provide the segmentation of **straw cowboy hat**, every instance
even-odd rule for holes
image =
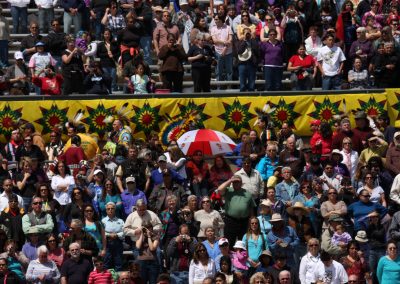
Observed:
[[[287,211],[290,215],[294,215],[294,210],[297,209],[298,209],[302,210],[303,215],[306,215],[308,213],[307,209],[302,202],[294,202],[296,203],[292,206],[288,208],[287,207]]]

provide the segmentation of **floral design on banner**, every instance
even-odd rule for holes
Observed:
[[[400,120],[400,93],[396,92],[394,92],[395,97],[396,95],[397,102],[394,104],[390,106],[395,109],[398,113],[396,119],[394,120]]]
[[[21,119],[22,113],[22,107],[18,109],[12,110],[9,105],[10,104],[6,104],[4,108],[0,112],[0,134],[3,134],[6,138],[8,141],[11,136],[11,133],[15,128],[19,124],[23,124],[27,122],[27,121]]]
[[[314,101],[315,110],[307,115],[315,119],[319,119],[322,121],[328,122],[332,126],[334,122],[334,116],[336,115],[340,115],[341,111],[340,113],[339,107],[342,101],[340,100],[335,102],[331,102],[329,98],[325,97],[322,103],[319,102],[315,100]]]
[[[178,103],[179,110],[180,108],[181,113],[173,117],[174,119],[180,117],[184,117],[191,113],[195,112],[198,114],[198,118],[195,125],[192,127],[195,129],[204,129],[204,121],[210,118],[211,118],[211,116],[204,113],[204,109],[206,105],[206,103],[200,104],[198,105],[194,103],[193,99],[192,99],[185,105]]]
[[[47,109],[41,106],[39,106],[41,113],[42,111],[42,117],[39,119],[34,121],[39,124],[43,127],[42,134],[45,134],[50,133],[53,131],[54,127],[58,125],[63,126],[68,120],[67,114],[68,110],[68,108],[60,109],[56,106],[58,105],[53,104],[50,108],[51,109]]]
[[[95,109],[88,106],[86,106],[89,116],[81,120],[85,123],[90,126],[89,127],[88,133],[97,133],[101,139],[102,138],[103,138],[106,133],[112,131],[112,125],[113,124],[104,122],[105,118],[109,116],[113,115],[114,110],[115,106],[109,108],[105,108],[101,101]]]
[[[225,113],[218,115],[218,117],[225,121],[225,126],[223,130],[224,131],[228,129],[232,128],[238,137],[242,128],[250,131],[250,126],[249,124],[250,120],[256,117],[256,115],[249,112],[249,110],[251,103],[241,105],[240,101],[236,98],[232,104],[227,104],[229,103],[222,102],[225,109]]]
[[[137,113],[130,119],[135,125],[135,129],[133,133],[134,134],[138,133],[142,131],[146,136],[150,135],[153,132],[160,132],[159,124],[161,120],[159,113],[161,105],[156,106],[152,108],[147,100],[142,107],[138,107],[133,104],[133,110]]]
[[[275,108],[275,109],[270,115],[274,123],[274,126],[277,127],[281,128],[282,124],[286,122],[292,129],[296,129],[295,122],[295,121],[299,116],[300,118],[300,113],[295,112],[294,109],[296,105],[296,101],[289,103],[288,105],[282,97],[277,104],[271,103],[273,102],[268,102],[271,108]]]
[[[386,112],[385,107],[386,101],[388,100],[384,100],[379,102],[378,103],[374,97],[369,97],[371,98],[367,101],[363,101],[360,99],[358,99],[360,106],[361,110],[363,110],[367,115],[372,117],[377,116],[385,112]]]

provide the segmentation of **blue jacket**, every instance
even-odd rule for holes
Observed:
[[[273,166],[272,163],[271,158],[267,156],[266,156],[262,158],[256,166],[255,169],[259,171],[262,177],[263,181],[267,181],[269,177],[273,175],[274,170],[278,163],[279,159],[279,157],[276,157]]]
[[[347,211],[350,217],[354,218],[354,231],[356,232],[360,230],[365,230],[367,229],[368,219],[367,215],[373,211],[377,211],[380,215],[381,220],[385,215],[386,215],[388,210],[379,203],[370,202],[366,203],[360,202],[362,201],[357,201],[348,206]]]

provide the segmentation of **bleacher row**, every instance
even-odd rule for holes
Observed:
[[[211,87],[214,91],[219,87],[232,92],[239,92],[239,80],[229,81],[217,81],[213,72],[211,82]],[[20,42],[27,34],[11,34],[10,40],[11,42],[9,48],[9,64],[14,64],[14,53],[20,49]],[[193,83],[191,75],[191,64],[184,65],[184,83],[183,81],[184,92],[190,93],[193,92]],[[10,30],[12,30],[12,19],[9,7],[9,3],[5,0],[0,0],[0,4],[3,8],[3,14],[9,22]],[[263,91],[265,82],[262,67],[261,65],[257,70],[256,84],[257,90]],[[158,65],[154,64],[149,66],[152,72],[152,76],[156,83],[156,88],[161,88],[162,85],[159,79],[158,69]],[[289,91],[292,87],[292,83],[290,80],[290,72],[285,71],[283,75],[283,81],[282,81],[284,90]],[[38,10],[39,9],[31,8],[28,11],[28,24],[32,21],[37,20]],[[55,8],[55,17],[61,19],[63,18],[63,8]],[[156,55],[154,52],[153,57],[153,62],[157,62]],[[121,94],[121,92],[115,92],[112,94]],[[319,87],[314,89],[319,90]]]

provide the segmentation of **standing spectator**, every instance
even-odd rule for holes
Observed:
[[[10,66],[7,70],[5,76],[6,80],[10,83],[10,87],[9,94],[12,95],[29,95],[29,84],[31,72],[30,73],[28,67],[24,61],[23,53],[19,51],[14,53],[15,64]],[[14,160],[15,162],[15,154],[16,148],[11,151],[6,151],[7,157],[10,155],[8,159],[9,161]],[[17,140],[17,143],[12,146],[14,147],[19,144]]]
[[[62,8],[64,8],[63,20],[64,26],[64,33],[69,34],[70,34],[71,30],[71,26],[73,23],[74,27],[74,33],[76,34],[81,30],[82,22],[82,12],[84,8],[85,4],[84,1],[80,0],[61,0],[60,4]]]
[[[136,13],[137,18],[137,22],[141,25],[142,32],[140,40],[140,46],[143,53],[143,58],[147,65],[153,64],[151,55],[152,41],[152,15],[153,15],[151,7],[147,1],[139,0],[135,0],[133,6],[132,12]]]
[[[43,245],[37,248],[37,254],[38,258],[30,262],[26,274],[26,280],[31,283],[45,283],[47,284],[58,283],[60,279],[60,273],[56,265],[53,261],[48,259],[48,250],[46,246]]]
[[[2,8],[0,5],[0,68],[3,68],[8,66],[8,48],[10,36],[10,33],[8,21],[2,14]]]
[[[313,85],[314,79],[317,73],[317,67],[315,63],[315,59],[310,55],[306,55],[306,50],[304,45],[300,44],[297,55],[293,55],[289,60],[288,67],[287,66],[288,71],[292,71],[296,79],[294,88],[297,90],[311,90]]]
[[[398,248],[396,244],[393,240],[387,242],[386,250],[387,255],[381,257],[378,264],[377,273],[377,277],[380,284],[389,284],[394,282],[392,281],[399,279],[400,275],[400,258],[398,254]]]
[[[28,10],[27,7],[31,1],[28,0],[7,0],[7,2],[9,2],[11,6],[11,13],[13,26],[13,30],[12,33],[15,34],[21,33],[23,34],[27,33]]]
[[[67,40],[67,48],[62,53],[62,73],[64,80],[63,91],[63,95],[68,95],[74,92],[77,92],[82,94],[84,93],[83,80],[83,63],[82,56],[83,56],[82,52],[79,48],[75,46],[75,41],[72,37]]]
[[[59,269],[60,269],[66,257],[66,253],[63,248],[59,246],[59,239],[56,235],[52,234],[50,234],[47,239],[45,243],[48,250],[48,259],[54,261],[58,268]]]
[[[123,220],[116,217],[116,205],[112,202],[108,202],[106,205],[107,216],[102,219],[102,223],[104,227],[105,235],[107,241],[106,250],[106,254],[104,260],[104,264],[105,268],[109,269],[113,268],[117,271],[120,271],[122,268],[122,260],[121,251],[123,251],[123,243],[122,243],[124,236],[123,228],[124,224]]]
[[[183,63],[187,58],[186,54],[182,46],[182,45],[176,43],[176,38],[174,34],[169,33],[167,36],[167,44],[162,46],[159,50],[158,56],[163,62],[160,69],[161,75],[161,79],[163,83],[163,88],[169,89],[171,92],[175,92],[182,93],[183,78],[184,72]]]
[[[296,139],[292,136],[290,136],[286,141],[286,146],[284,150],[280,153],[279,158],[279,165],[286,167],[284,166],[286,166],[290,167],[292,171],[292,175],[297,179],[299,179],[303,171],[303,169],[305,165],[305,160],[303,152],[300,151],[296,149]]]
[[[259,161],[265,154],[264,146],[261,140],[258,136],[256,130],[251,130],[248,137],[244,143],[243,143],[240,154],[244,157],[243,160],[244,163],[244,158],[245,158],[249,159],[252,166],[255,167]]]
[[[66,41],[66,35],[61,28],[60,21],[59,19],[52,19],[51,24],[51,29],[48,34],[43,40],[45,43],[51,55],[54,59],[56,61],[57,73],[61,67],[62,62],[61,58],[62,54],[62,51],[67,48]]]
[[[70,258],[66,260],[63,264],[61,268],[61,283],[88,283],[88,278],[90,273],[92,269],[92,265],[88,259],[81,256],[81,251],[84,251],[78,243],[74,241],[74,243],[69,244],[68,249],[69,247]]]
[[[278,183],[276,186],[276,196],[277,200],[281,201],[286,205],[284,206],[289,207],[293,205],[294,198],[299,195],[299,190],[300,186],[298,182],[294,179],[292,175],[292,171],[290,167],[284,167],[282,170],[282,174],[283,178],[282,182]]]
[[[39,31],[38,24],[35,22],[31,22],[29,26],[29,29],[30,33],[24,37],[23,38],[21,42],[21,50],[23,53],[24,57],[28,63],[33,54],[36,53],[36,49],[35,44],[41,41],[42,41],[42,37],[39,33]]]
[[[168,10],[164,10],[162,16],[162,22],[158,23],[156,27],[153,32],[153,42],[156,54],[158,55],[161,48],[165,45],[167,45],[168,41],[167,38],[169,33],[175,34],[175,38],[178,44],[182,43],[181,42],[181,38],[178,26],[172,23],[171,20],[171,16],[169,11]]]
[[[25,234],[27,234],[34,229],[38,231],[36,234],[40,235],[40,240],[44,240],[48,234],[49,234],[53,231],[54,225],[51,215],[42,210],[42,200],[39,196],[32,199],[32,212],[23,216],[22,221],[22,227]]]
[[[123,65],[132,59],[139,55],[141,31],[140,26],[137,22],[136,16],[129,14],[126,18],[126,27],[118,32],[117,41],[120,47],[122,64]]]
[[[147,200],[145,195],[143,191],[142,191],[137,188],[136,181],[135,177],[131,176],[127,177],[125,181],[126,185],[126,190],[124,190],[121,194],[122,205],[123,205],[125,215],[127,216],[133,212],[134,212],[134,208],[137,203],[138,200],[143,200],[147,204]]]
[[[107,284],[111,284],[115,283],[112,277],[112,275],[110,271],[104,266],[104,262],[103,258],[99,256],[94,259],[95,270],[92,271],[89,275],[88,284],[102,283]]]
[[[274,29],[270,29],[268,33],[268,42],[262,42],[260,46],[260,50],[263,57],[264,72],[265,86],[265,91],[277,91],[282,90],[283,63],[283,56],[284,48],[282,43],[276,39],[277,35],[277,31]]]
[[[23,200],[23,203],[25,212],[28,212],[28,209],[30,205],[33,195],[34,197],[36,184],[38,183],[38,179],[37,176],[32,174],[32,161],[29,157],[24,157],[20,164],[20,168],[23,170],[16,176],[17,186],[17,187]]]
[[[35,86],[35,90],[37,88],[37,94],[48,95],[52,96],[55,95],[61,95],[61,90],[63,79],[61,74],[56,74],[55,71],[54,67],[50,64],[49,64],[36,75],[38,76],[33,76],[32,78],[32,82]]]
[[[211,66],[214,61],[214,53],[211,48],[207,45],[205,45],[205,34],[200,32],[196,35],[195,44],[190,47],[188,53],[188,60],[192,66],[192,77],[194,85],[194,92],[210,92],[211,70]]]
[[[366,38],[366,33],[367,31],[365,27],[359,27],[356,31],[357,36],[357,40],[352,43],[349,51],[349,55],[350,59],[356,60],[355,59],[357,55],[361,60],[363,69],[367,68],[369,65],[369,61],[371,60],[373,53],[373,49],[371,41]]]
[[[230,27],[224,23],[225,18],[219,15],[213,17],[216,24],[216,26],[211,28],[210,32],[214,44],[216,60],[217,61],[216,70],[216,77],[218,81],[232,81],[233,64],[232,45],[232,40],[233,36],[232,31]]]
[[[235,175],[237,175],[241,177],[242,181],[242,188],[252,195],[253,199],[258,202],[259,198],[262,198],[264,194],[264,183],[260,174],[258,171],[252,168],[252,164],[250,158],[245,158],[243,162],[242,168],[235,173]]]
[[[104,26],[101,22],[104,16],[106,9],[110,4],[110,0],[94,0],[90,1],[90,7],[89,5],[91,19],[95,34],[95,38],[100,41],[101,35],[104,31]]]
[[[109,94],[112,91],[117,91],[118,87],[117,87],[116,64],[119,54],[119,49],[117,43],[112,36],[111,30],[105,28],[103,35],[103,41],[97,45],[97,55],[100,59],[100,65],[101,63],[103,73],[108,75],[112,81],[111,85],[111,89],[109,89]]]
[[[35,3],[38,9],[38,11],[39,29],[40,33],[48,33],[48,32],[50,28],[50,24],[54,18],[54,7],[59,3],[55,0],[35,0]]]
[[[318,54],[317,59],[320,64],[318,66],[322,75],[322,86],[323,90],[340,89],[341,85],[341,75],[343,70],[344,62],[346,59],[343,52],[340,47],[334,45],[334,36],[331,34],[329,34],[324,38],[326,45],[320,49]]]
[[[234,244],[236,239],[245,234],[247,227],[247,221],[250,216],[253,216],[253,210],[255,206],[255,203],[251,194],[242,187],[242,178],[238,175],[234,175],[234,176],[219,186],[217,190],[225,199],[225,235],[228,240],[230,244]]]
[[[243,31],[244,35],[243,39],[238,41],[237,47],[238,59],[238,67],[240,86],[240,92],[249,91],[251,92],[255,90],[256,72],[259,60],[260,55],[259,46],[257,42],[251,35],[251,28],[244,28]]]
[[[22,219],[24,211],[22,206],[19,206],[18,203],[19,198],[14,193],[9,199],[8,203],[8,207],[3,210],[0,214],[0,223],[7,227],[9,231],[9,235],[10,239],[15,241],[15,243],[18,248],[22,248],[22,247],[25,242],[25,237],[24,233],[22,229]],[[10,182],[12,180],[7,180]]]
[[[55,66],[56,63],[54,59],[49,52],[45,52],[45,44],[42,42],[38,42],[35,44],[36,52],[31,57],[28,65],[31,71],[31,74],[32,78],[37,77],[43,77],[44,75],[42,71],[45,70],[48,65]],[[40,95],[41,94],[40,89],[38,86],[35,87],[36,95]]]
[[[305,38],[305,46],[307,54],[313,56],[314,58],[318,58],[317,57],[319,50],[322,46],[321,38],[318,35],[318,28],[315,26],[311,26],[309,29],[309,36],[306,40]]]
[[[322,250],[320,258],[322,260],[316,266],[313,275],[313,279],[312,283],[328,283],[326,282],[335,283],[348,283],[348,276],[342,264],[332,259],[332,256],[328,253]]]
[[[110,30],[111,32],[112,40],[116,41],[119,31],[120,31],[126,27],[126,24],[124,16],[122,15],[117,2],[118,1],[112,0],[109,8],[106,8],[103,18],[101,21],[102,25],[104,25],[106,29]]]
[[[300,17],[298,13],[295,8],[295,4],[291,4],[288,5],[286,13],[281,22],[280,26],[284,31],[283,41],[285,42],[285,58],[291,58],[296,52],[299,47],[300,43],[303,42],[303,26],[301,22]]]
[[[210,258],[205,247],[202,243],[198,243],[195,247],[195,252],[194,250],[193,258],[190,263],[189,272],[189,276],[188,278],[189,284],[197,284],[202,283],[203,279],[209,276],[213,277],[216,272],[215,265],[214,261]]]
[[[220,237],[224,236],[223,232],[224,228],[224,222],[219,212],[211,208],[211,202],[209,196],[204,196],[201,202],[202,209],[195,212],[194,217],[196,221],[200,222],[200,231],[198,235],[197,234],[198,239],[203,239],[207,237],[206,232],[206,228],[213,228],[216,236]]]

